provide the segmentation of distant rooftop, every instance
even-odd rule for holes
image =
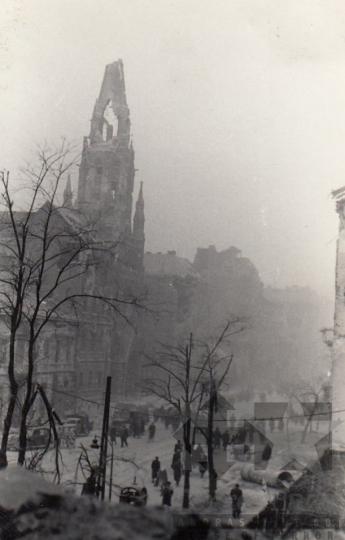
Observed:
[[[156,253],[147,252],[144,256],[144,261],[145,273],[156,276],[166,277],[170,276],[181,277],[191,276],[195,277],[199,277],[199,275],[190,262],[185,258],[178,257],[175,251],[169,251],[165,254],[160,252]]]

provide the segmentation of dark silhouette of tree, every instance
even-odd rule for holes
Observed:
[[[143,308],[142,298],[122,294],[120,286],[113,279],[113,287],[104,292],[98,288],[88,286],[95,281],[96,271],[101,272],[103,264],[119,257],[120,239],[111,244],[103,240],[100,215],[90,214],[82,209],[59,204],[61,183],[66,174],[76,164],[75,149],[63,139],[61,146],[38,148],[36,159],[26,165],[22,172],[23,185],[15,191],[10,181],[10,174],[4,171],[0,173],[0,184],[2,188],[1,202],[4,209],[0,217],[2,239],[0,243],[0,305],[2,317],[7,326],[9,337],[8,370],[10,396],[4,422],[1,450],[6,453],[9,433],[16,405],[20,405],[20,429],[18,463],[24,464],[27,445],[27,435],[28,417],[37,396],[37,385],[34,379],[38,340],[47,324],[62,321],[72,324],[78,322],[78,315],[88,299],[101,303],[111,316],[118,317],[130,324],[131,310],[135,308]],[[19,360],[16,354],[16,343],[19,333],[25,334],[27,342],[27,350],[21,366],[25,373],[24,381],[20,385],[16,373]],[[19,404],[19,389],[24,396]],[[23,201],[23,208],[19,207],[19,201]]]

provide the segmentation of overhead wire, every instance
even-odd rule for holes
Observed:
[[[314,418],[317,416],[328,416],[332,414],[345,412],[345,409],[341,410],[318,412],[307,414],[300,415],[282,416],[281,417],[275,416],[273,420],[284,420],[298,418]],[[70,393],[52,388],[46,388],[56,393],[62,394],[82,401],[102,407],[104,404],[94,400],[86,398],[81,397]],[[126,409],[122,407],[116,407],[114,404],[109,407],[115,411],[138,412],[146,416],[150,416],[150,413],[143,413],[140,411],[132,409]],[[257,418],[256,416],[254,421],[267,421],[271,418]],[[214,419],[214,422],[222,422],[226,421],[226,419]],[[237,421],[242,421],[244,420],[249,421],[245,417],[238,419],[234,419]]]

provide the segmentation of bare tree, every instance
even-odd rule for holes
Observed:
[[[26,336],[27,344],[25,371],[24,398],[21,405],[20,436],[18,462],[24,465],[27,442],[27,428],[28,416],[37,395],[34,379],[38,342],[43,330],[48,323],[55,323],[62,320],[68,323],[76,323],[80,309],[89,298],[101,303],[111,316],[122,317],[126,322],[130,322],[130,308],[143,306],[138,297],[124,297],[115,279],[112,287],[105,291],[94,287],[95,272],[100,271],[105,259],[119,258],[119,240],[111,244],[103,240],[99,215],[89,214],[80,209],[59,203],[61,183],[67,172],[75,165],[76,159],[73,155],[74,148],[64,141],[59,147],[51,149],[47,146],[38,149],[36,160],[26,165],[22,172],[24,183],[20,190],[13,191],[9,173],[0,172],[0,184],[2,188],[2,201],[1,227],[2,233],[0,265],[0,284],[1,312],[8,329],[9,341],[8,373],[10,386],[10,397],[5,418],[1,448],[6,454],[8,437],[18,396],[19,386],[16,371],[18,364],[16,356],[16,342],[20,331]],[[18,204],[18,200],[26,200],[23,210]]]
[[[308,417],[302,434],[301,440],[301,444],[305,443],[306,436],[309,428],[311,432],[313,419],[316,415],[318,422],[320,419],[317,412],[320,412],[319,401],[320,395],[323,391],[323,387],[317,389],[313,387],[309,386],[308,390],[305,389],[300,395],[293,394],[300,403],[302,405],[304,414]]]
[[[185,346],[160,345],[161,350],[156,357],[150,359],[146,366],[152,372],[152,376],[143,383],[142,388],[146,391],[159,397],[175,409],[182,423],[183,439],[185,452],[184,475],[184,485],[183,508],[189,508],[191,460],[193,435],[192,430],[192,417],[197,418],[204,395],[209,395],[211,405],[208,411],[208,423],[210,435],[205,434],[208,445],[210,472],[214,470],[212,444],[214,401],[214,392],[220,388],[229,371],[233,355],[218,355],[221,346],[229,342],[229,338],[243,328],[243,320],[235,316],[225,324],[217,338],[207,343],[193,340],[193,334],[190,334],[189,343]],[[225,362],[225,367],[220,374],[220,368]]]
[[[199,344],[203,352],[203,358],[202,367],[203,375],[201,381],[203,390],[203,394],[209,398],[206,404],[207,416],[207,429],[199,428],[206,440],[208,456],[209,486],[209,493],[211,501],[215,499],[216,489],[216,473],[214,465],[213,443],[214,423],[214,414],[224,407],[219,401],[219,393],[223,384],[227,377],[233,360],[233,355],[229,347],[232,339],[234,335],[244,330],[248,323],[247,319],[238,317],[230,317],[221,329],[217,337],[206,342],[202,342]]]
[[[199,384],[203,373],[202,369],[196,371],[193,356],[194,343],[192,334],[190,334],[188,345],[169,346],[171,345],[160,345],[161,350],[154,359],[150,357],[146,367],[155,372],[153,376],[143,382],[142,388],[146,391],[159,397],[174,408],[177,413],[182,424],[184,449],[185,449],[183,508],[189,508],[190,479],[192,446],[191,441],[192,434],[191,423],[191,410],[194,404],[197,404],[202,390]]]

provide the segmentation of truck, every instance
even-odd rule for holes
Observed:
[[[67,416],[66,421],[68,424],[75,427],[75,432],[76,436],[84,436],[89,434],[93,427],[93,423],[90,420],[88,415],[84,413],[74,413],[76,414],[71,414]]]

